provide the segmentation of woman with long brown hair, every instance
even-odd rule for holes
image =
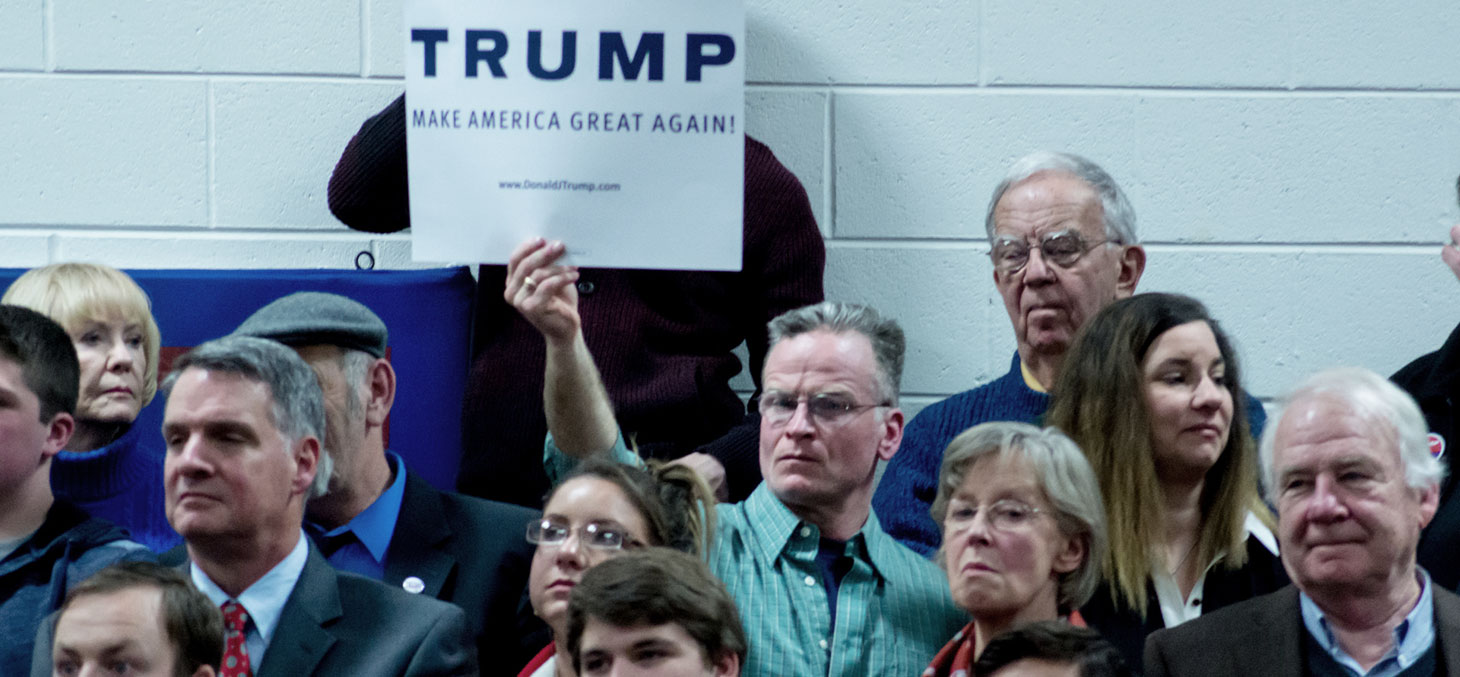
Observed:
[[[1258,494],[1255,444],[1249,426],[1238,358],[1226,334],[1198,300],[1175,294],[1142,294],[1111,304],[1088,323],[1074,341],[1057,383],[1046,422],[1066,432],[1085,452],[1102,487],[1110,542],[1102,567],[1103,583],[1080,614],[1121,649],[1130,665],[1140,665],[1145,636],[1156,629],[1172,626],[1225,605],[1278,589],[1287,582],[1278,558],[1271,513]]]

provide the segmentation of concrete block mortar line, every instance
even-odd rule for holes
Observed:
[[[90,223],[63,223],[38,225],[0,224],[0,233],[6,232],[38,235],[59,234],[63,235],[86,234],[109,237],[146,237],[154,235],[170,237],[193,234],[210,236],[246,235],[250,236],[307,235],[371,236],[369,234],[348,230],[344,226],[254,227],[233,226],[220,228],[211,227],[144,224],[128,224],[119,226]],[[409,232],[402,234],[378,234],[372,236],[383,239],[409,239]]]
[[[1314,254],[1321,255],[1344,254],[1402,255],[1431,254],[1435,248],[1445,243],[1440,232],[1433,242],[1285,242],[1265,243],[1243,242],[1192,242],[1144,241],[1140,244],[1150,252],[1186,253],[1265,254]],[[966,250],[987,253],[988,241],[981,238],[937,238],[837,237],[826,241],[828,248],[863,249],[872,248],[895,249]]]
[[[47,263],[54,263],[60,262],[62,254],[59,235],[52,234],[47,237]]]
[[[1318,87],[1256,87],[1177,85],[1133,85],[1061,83],[1057,84],[1027,83],[945,83],[832,83],[828,85],[832,90],[845,93],[947,95],[978,93],[1001,95],[1051,94],[1069,96],[1097,96],[1119,94],[1159,97],[1261,98],[1329,98],[1333,97],[1446,99],[1460,96],[1460,88],[1438,88]]]
[[[110,79],[126,81],[149,79],[164,81],[186,81],[215,80],[221,82],[245,82],[274,81],[307,84],[346,84],[372,80],[383,80],[387,79],[404,80],[399,76],[382,76],[378,78],[366,78],[354,73],[302,73],[280,72],[223,72],[195,71],[85,70],[79,69],[48,72],[24,71],[9,71],[0,69],[7,76],[45,78],[58,80],[71,79]]]

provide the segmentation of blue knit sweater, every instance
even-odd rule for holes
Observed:
[[[1050,402],[1049,395],[1032,390],[1024,382],[1017,351],[1006,375],[984,385],[950,397],[925,408],[906,426],[901,447],[888,464],[874,496],[872,505],[885,531],[908,547],[930,557],[940,545],[942,539],[930,512],[944,451],[953,438],[974,425],[991,421],[1016,421],[1039,425]],[[1266,418],[1260,402],[1247,395],[1247,414],[1253,436],[1259,438]]]
[[[1047,408],[1050,396],[1030,389],[1024,381],[1017,352],[1008,373],[992,382],[950,397],[925,408],[905,427],[901,448],[888,463],[873,499],[873,507],[885,531],[903,544],[925,556],[930,556],[939,546],[941,538],[930,512],[944,450],[954,437],[970,427],[987,421],[1017,421],[1037,424]]]
[[[155,552],[164,552],[182,542],[181,538],[171,527],[166,519],[163,474],[164,452],[155,445],[142,444],[143,437],[159,438],[156,428],[145,431],[134,424],[126,433],[110,444],[89,452],[62,451],[53,458],[51,468],[51,484],[54,495],[75,504],[91,516],[104,519],[126,529],[133,539]]]

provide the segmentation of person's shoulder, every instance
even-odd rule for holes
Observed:
[[[73,505],[58,501],[47,515],[43,530],[53,531],[54,536],[48,547],[63,547],[68,557],[78,565],[89,565],[98,570],[106,566],[120,561],[139,560],[155,561],[156,557],[144,545],[132,540],[124,529],[105,519],[88,516]]]
[[[448,517],[496,528],[509,527],[516,527],[540,516],[541,511],[515,504],[481,498],[438,489],[423,480],[412,489],[426,496],[433,496],[440,502]]]
[[[335,580],[340,600],[341,614],[332,631],[334,637],[357,649],[355,660],[376,668],[397,660],[402,661],[398,675],[451,675],[476,674],[475,651],[469,641],[465,612],[455,605],[421,594],[413,594],[366,577],[335,571]]]
[[[1436,620],[1446,626],[1443,630],[1453,635],[1460,635],[1460,594],[1438,585],[1432,585],[1432,597],[1434,601]]]
[[[373,623],[389,622],[399,627],[413,626],[428,619],[456,618],[464,624],[465,619],[462,610],[453,604],[436,599],[428,595],[408,593],[404,590],[367,577],[331,569],[336,578],[336,583],[345,617],[356,615]]]
[[[924,407],[908,424],[909,428],[926,426],[936,428],[950,422],[961,430],[977,422],[979,411],[992,400],[998,399],[1000,394],[1007,386],[1003,383],[1004,377],[1000,378],[950,396]]]

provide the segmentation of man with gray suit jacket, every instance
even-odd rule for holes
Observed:
[[[1354,676],[1460,675],[1460,597],[1436,585],[1415,560],[1420,532],[1435,515],[1444,464],[1429,451],[1426,424],[1413,400],[1392,383],[1367,370],[1348,368],[1318,372],[1297,388],[1285,408],[1263,435],[1260,452],[1270,499],[1277,505],[1281,558],[1294,585],[1151,635],[1145,649],[1146,674],[1156,676],[1279,675]]]
[[[337,294],[303,290],[272,301],[248,317],[233,334],[275,340],[293,349],[314,371],[325,395],[326,433],[323,443],[333,464],[328,493],[308,501],[305,529],[333,567],[455,604],[464,611],[480,657],[504,665],[524,665],[552,638],[545,625],[535,616],[526,595],[528,572],[536,548],[524,539],[524,524],[541,519],[539,510],[437,490],[410,470],[404,457],[386,448],[385,430],[396,394],[396,373],[387,357],[388,329],[380,317],[364,304]]]
[[[325,423],[321,391],[313,372],[293,351],[273,341],[248,337],[232,337],[204,343],[177,360],[165,386],[169,394],[162,428],[167,451],[164,472],[167,517],[184,539],[192,582],[223,611],[226,632],[222,674],[264,677],[312,675],[476,675],[475,653],[468,639],[461,609],[356,575],[336,572],[309,544],[301,529],[306,499],[323,491],[330,471],[320,443]]]

